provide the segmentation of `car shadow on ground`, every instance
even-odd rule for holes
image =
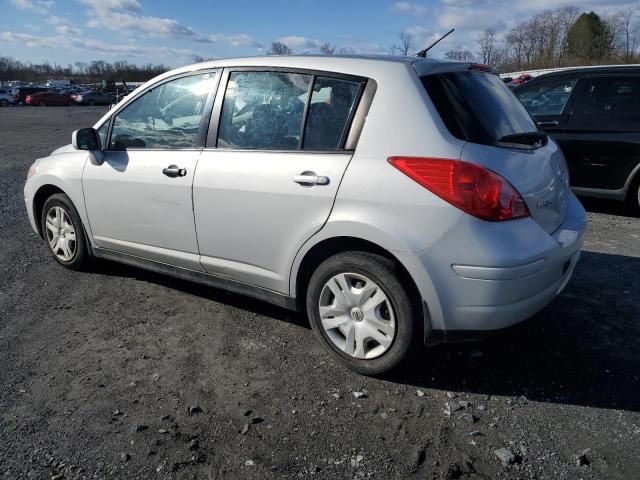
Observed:
[[[517,327],[483,342],[441,345],[424,351],[404,370],[387,377],[392,381],[415,386],[457,392],[470,392],[489,395],[523,396],[534,401],[581,405],[592,407],[640,411],[640,304],[640,258],[589,252],[583,252],[574,277],[564,292],[541,312]]]
[[[634,210],[632,206],[626,202],[606,199],[579,197],[579,199],[586,211],[593,213],[599,213],[625,217],[640,217],[640,211]]]
[[[551,304],[528,321],[482,342],[439,345],[421,351],[400,370],[386,376],[384,380],[420,388],[430,388],[456,392],[523,397],[532,401],[572,404],[592,407],[640,411],[640,303],[640,258],[584,251],[573,278],[563,293]],[[220,303],[308,328],[306,316],[240,295],[109,262],[100,262],[95,273],[128,277],[165,286]]]

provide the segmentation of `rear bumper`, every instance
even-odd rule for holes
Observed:
[[[552,235],[546,232],[530,218],[508,222],[490,223],[466,216],[431,249],[415,254],[400,254],[399,257],[413,277],[428,308],[428,330],[433,337],[446,331],[448,338],[455,332],[483,332],[507,328],[528,318],[543,308],[559,294],[569,281],[579,258],[586,228],[586,213],[575,196],[571,195],[567,214],[562,225]]]

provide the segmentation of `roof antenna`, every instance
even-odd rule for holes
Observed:
[[[455,28],[450,29],[449,31],[426,48],[416,53],[416,57],[426,58],[427,52],[433,48],[435,46],[441,41],[455,31]]]

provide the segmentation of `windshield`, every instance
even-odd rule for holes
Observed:
[[[483,72],[453,72],[430,75],[422,77],[423,84],[446,126],[455,137],[470,142],[488,145],[495,145],[497,141],[506,136],[537,131],[537,126],[526,110],[513,94],[496,75]]]

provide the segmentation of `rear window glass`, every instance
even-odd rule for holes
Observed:
[[[457,138],[474,143],[493,145],[504,136],[538,131],[535,123],[526,110],[513,94],[496,75],[480,72],[452,72],[423,76],[422,81],[430,97],[449,131]]]

